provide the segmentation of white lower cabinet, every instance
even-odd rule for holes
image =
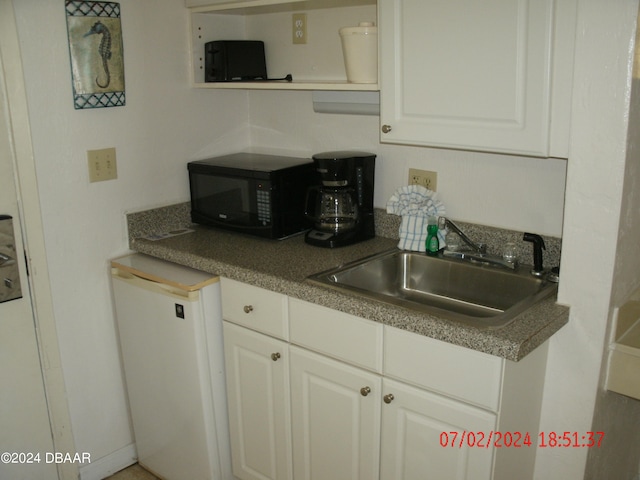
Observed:
[[[443,342],[291,298],[284,304],[282,295],[223,279],[222,286],[227,383],[234,476],[242,480],[265,479],[294,480],[454,480],[492,480],[532,479],[536,446],[495,445],[496,435],[529,435],[536,442],[547,354],[546,345],[538,348],[518,363]],[[231,309],[224,309],[226,294],[238,304]],[[262,308],[269,296],[278,309]],[[281,332],[275,339],[272,332]]]
[[[421,480],[433,478],[439,480],[492,479],[493,449],[473,448],[463,443],[462,448],[459,443],[463,436],[463,432],[489,432],[495,429],[496,415],[492,413],[394,380],[384,379],[383,388],[385,403],[382,407],[382,430],[380,480]],[[455,435],[457,442],[452,444]]]
[[[334,480],[369,480],[378,478],[380,437],[381,376],[291,345],[290,355],[293,455],[293,471],[295,480],[329,479]]]
[[[496,414],[390,379],[382,380],[381,376],[291,345],[290,351],[291,399],[293,453],[293,475],[296,480],[328,479],[337,480],[421,480],[432,478],[440,480],[491,479],[493,460],[493,449],[475,448],[453,442],[454,435],[460,440],[464,432],[489,432],[495,429]]]
[[[291,469],[291,437],[290,428],[288,343],[224,321],[223,326],[227,384],[227,389],[233,472],[236,477],[243,480],[288,480],[292,478]]]

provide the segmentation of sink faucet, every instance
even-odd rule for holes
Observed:
[[[523,236],[523,241],[530,242],[533,244],[533,252],[534,266],[532,270],[531,269],[531,274],[537,277],[541,277],[544,273],[543,262],[543,255],[542,250],[546,250],[545,244],[543,238],[539,235],[531,233],[525,232]]]
[[[482,254],[486,254],[486,245],[481,243],[477,244],[470,239],[468,237],[453,221],[446,217],[442,216],[438,218],[438,227],[440,230],[449,229],[453,230],[471,250],[477,253]]]
[[[487,254],[486,249],[486,244],[473,242],[452,220],[442,216],[438,218],[438,225],[439,229],[450,229],[458,235],[467,247],[460,250],[449,250],[446,248],[442,251],[442,255],[446,257],[450,257],[473,262],[477,262],[514,270],[517,266],[517,262],[503,259],[505,258]]]

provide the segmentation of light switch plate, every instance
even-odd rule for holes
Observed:
[[[106,149],[94,150],[88,150],[87,154],[89,174],[89,178],[90,182],[96,182],[108,180],[117,179],[116,148],[106,148]]]

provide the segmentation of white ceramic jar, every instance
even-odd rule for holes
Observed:
[[[378,70],[377,53],[377,28],[373,22],[360,22],[359,26],[355,27],[344,27],[338,30],[341,38],[347,79],[350,83],[377,83]]]

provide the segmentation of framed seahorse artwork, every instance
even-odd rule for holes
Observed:
[[[119,3],[111,2],[80,0],[65,0],[74,103],[74,109],[102,108],[125,105],[125,86],[123,45]]]

